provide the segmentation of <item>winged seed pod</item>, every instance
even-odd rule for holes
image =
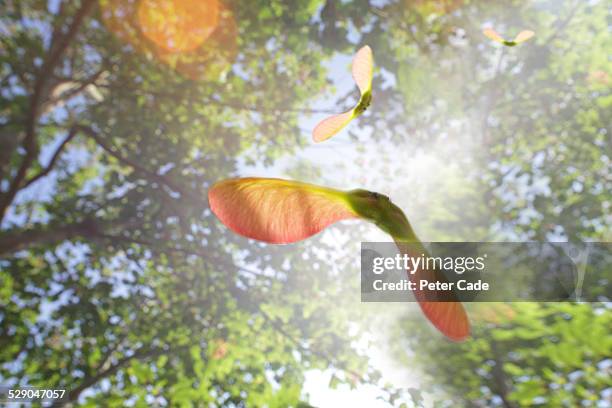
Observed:
[[[354,57],[352,64],[352,75],[361,93],[360,99],[355,107],[349,111],[326,118],[317,124],[313,131],[313,140],[316,142],[322,142],[334,136],[354,119],[362,114],[370,105],[372,96],[371,92],[372,86],[373,64],[373,56],[371,48],[366,45],[359,50]]]
[[[491,28],[486,28],[483,32],[483,34],[494,41],[498,42],[504,45],[511,47],[515,46],[532,38],[536,34],[532,31],[528,30],[524,30],[519,33],[513,40],[507,40],[502,37],[496,31]]]
[[[303,240],[317,233],[336,222],[348,219],[360,219],[372,222],[393,238],[401,252],[406,253],[410,256],[418,256],[426,252],[403,212],[384,195],[363,190],[342,191],[300,182],[270,178],[236,178],[218,182],[211,187],[208,194],[210,208],[223,224],[240,235],[260,241],[273,244],[288,244]],[[461,341],[468,337],[470,329],[467,315],[461,303],[456,301],[435,302],[430,299],[449,298],[447,293],[442,294],[434,290],[415,290],[414,294],[423,312],[435,327],[452,340]],[[438,270],[419,269],[413,274],[409,274],[410,279],[417,282],[423,279],[440,281],[445,279]]]

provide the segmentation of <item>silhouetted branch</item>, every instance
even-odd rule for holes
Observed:
[[[30,100],[30,104],[25,126],[25,137],[22,145],[25,151],[25,154],[22,160],[15,176],[11,182],[8,189],[5,193],[0,194],[0,223],[2,222],[9,206],[10,206],[21,187],[27,172],[31,166],[35,159],[38,151],[38,145],[36,141],[36,125],[39,115],[39,111],[44,94],[44,89],[47,81],[52,75],[53,71],[59,62],[62,56],[76,35],[85,17],[91,10],[95,4],[95,0],[83,0],[82,5],[75,15],[69,28],[65,35],[59,35],[59,29],[56,33],[56,37],[52,38],[48,56],[43,63],[40,70],[37,75]]]
[[[346,372],[350,374],[362,382],[366,382],[365,378],[359,373],[353,370],[343,366],[340,362],[335,362],[329,357],[326,354],[313,349],[304,347],[297,339],[295,339],[277,323],[277,321],[268,316],[264,311],[260,309],[259,312],[266,321],[274,327],[274,329],[284,337],[293,343],[303,353],[309,353],[314,355],[326,361],[330,366],[336,366]]]
[[[508,398],[508,394],[511,392],[508,388],[508,380],[506,375],[503,369],[503,362],[501,359],[495,340],[491,337],[490,339],[491,349],[493,355],[494,365],[492,368],[493,379],[497,389],[497,392],[503,403],[504,407],[509,408],[517,408]]]
[[[252,105],[248,105],[235,101],[221,101],[217,99],[208,97],[204,102],[213,105],[225,107],[232,109],[262,113],[289,112],[302,113],[329,114],[337,114],[337,110],[327,109],[294,108],[288,107],[268,107]],[[154,91],[148,90],[144,93],[141,88],[122,86],[122,89],[128,89],[131,93],[141,95],[150,95],[175,99],[187,99],[188,95],[184,93],[180,93],[164,91]],[[104,88],[112,88],[108,85],[103,85]]]
[[[9,230],[5,231],[0,234],[0,256],[14,253],[18,251],[27,249],[35,245],[46,245],[53,244],[77,237],[90,238],[95,238],[114,228],[127,226],[130,222],[125,220],[119,221],[100,221],[93,218],[87,218],[81,222],[64,225],[51,225],[23,230]]]
[[[326,109],[320,109],[298,108],[275,107],[267,108],[256,106],[250,106],[235,102],[225,102],[214,99],[210,99],[206,102],[213,104],[238,110],[242,110],[263,113],[286,112],[305,113],[328,114],[337,114],[338,112],[334,110]]]
[[[247,267],[228,262],[203,251],[199,251],[187,248],[174,247],[159,243],[138,238],[131,237],[123,235],[116,235],[103,233],[97,235],[97,237],[107,239],[113,242],[122,242],[131,243],[144,246],[153,251],[157,249],[160,251],[171,253],[179,253],[186,256],[196,256],[204,260],[213,266],[221,264],[229,268],[235,268],[239,270],[264,279],[275,279],[271,276],[265,275],[260,272]]]
[[[136,162],[121,154],[108,144],[95,130],[88,126],[79,125],[77,128],[93,139],[103,150],[122,163],[131,167],[143,175],[149,180],[155,182],[165,185],[174,191],[196,200],[201,200],[200,196],[177,185],[173,182],[162,175],[147,169]]]
[[[49,174],[53,168],[57,160],[61,154],[64,148],[74,137],[77,133],[77,129],[73,127],[69,131],[68,135],[66,137],[58,147],[54,153],[47,166],[36,175],[27,180],[24,184],[22,188],[25,188],[32,184],[41,178]]]
[[[46,114],[59,105],[82,93],[90,86],[95,86],[95,83],[106,70],[101,69],[90,77],[83,80],[65,79],[61,79],[54,85],[53,89],[50,93],[50,99],[43,104],[42,114]],[[60,87],[65,84],[73,84],[74,88],[67,90],[66,92],[56,96],[54,94],[57,90]]]
[[[68,392],[67,396],[62,401],[57,401],[50,407],[61,407],[67,403],[76,401],[83,391],[99,382],[101,380],[114,374],[122,368],[128,365],[132,360],[152,357],[163,354],[165,351],[162,349],[150,349],[146,350],[140,349],[135,352],[131,355],[118,360],[115,364],[93,376],[85,378],[81,384]]]
[[[569,14],[559,25],[555,31],[545,42],[545,43],[549,43],[553,40],[564,30],[574,17],[580,6],[580,1],[579,1],[574,4],[574,5]]]

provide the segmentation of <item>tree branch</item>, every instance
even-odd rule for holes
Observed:
[[[57,401],[50,407],[61,407],[67,403],[76,401],[81,393],[88,388],[96,384],[101,380],[114,374],[119,370],[129,364],[132,360],[151,357],[162,354],[165,351],[161,349],[151,349],[147,350],[139,349],[131,355],[118,360],[117,363],[93,376],[85,378],[81,384],[68,392],[67,396],[62,400]]]
[[[69,130],[69,132],[66,137],[58,147],[54,153],[47,166],[37,174],[24,182],[24,184],[22,188],[26,188],[41,178],[49,174],[53,168],[57,160],[61,154],[64,148],[74,137],[77,133],[77,129],[74,127]]]
[[[83,0],[81,7],[76,13],[66,34],[62,36],[61,35],[52,40],[51,44],[49,57],[42,67],[41,72],[43,75],[47,74],[48,76],[40,76],[36,81],[40,83],[39,87],[43,86],[47,78],[51,75],[53,70],[59,61],[61,57],[76,35],[84,19],[91,11],[96,2],[93,0]]]
[[[287,112],[304,113],[327,114],[336,114],[337,111],[329,109],[320,109],[298,108],[281,107],[265,108],[254,106],[245,105],[240,103],[234,102],[225,102],[212,98],[207,100],[207,102],[212,104],[221,106],[237,110],[241,110],[262,113]]]
[[[20,189],[28,170],[36,158],[38,147],[36,140],[36,125],[47,79],[51,77],[53,71],[60,60],[62,55],[68,47],[76,35],[85,17],[91,10],[95,4],[95,0],[83,0],[82,6],[75,15],[71,24],[65,35],[52,39],[48,56],[43,63],[35,81],[25,125],[25,134],[23,145],[26,152],[16,173],[6,193],[0,194],[0,225],[3,220],[7,210]]]
[[[274,280],[274,278],[253,269],[233,263],[230,263],[218,257],[213,256],[209,253],[202,251],[193,250],[165,245],[166,240],[160,246],[155,242],[123,235],[118,235],[101,233],[97,235],[97,237],[107,239],[113,243],[120,242],[131,243],[144,246],[150,250],[155,251],[156,247],[163,252],[179,253],[185,256],[196,256],[204,260],[213,266],[216,266],[222,264],[229,268],[235,268],[240,271],[250,274],[259,278],[270,280]]]
[[[145,176],[149,180],[165,185],[174,191],[179,193],[184,196],[188,196],[193,199],[197,200],[201,200],[201,197],[190,191],[184,189],[165,177],[145,168],[139,164],[124,156],[119,153],[106,142],[95,130],[88,126],[79,125],[77,128],[93,139],[99,146],[117,160],[131,167]]]
[[[569,14],[563,21],[558,22],[558,26],[554,33],[545,41],[545,43],[549,43],[553,40],[557,38],[559,34],[563,31],[572,20],[574,17],[580,6],[580,2],[579,1],[574,4],[574,5]],[[560,17],[559,20],[561,20]]]
[[[19,231],[9,230],[0,234],[0,256],[4,256],[8,254],[12,254],[18,251],[27,249],[35,245],[45,245],[57,243],[80,236],[87,238],[93,238],[98,236],[106,230],[123,224],[119,222],[101,222],[91,218],[88,218],[78,223],[59,226],[48,226]]]
[[[508,388],[508,381],[505,373],[503,369],[503,362],[500,357],[496,342],[493,338],[490,338],[491,350],[493,355],[494,365],[492,368],[493,379],[497,389],[497,392],[503,403],[504,407],[509,408],[516,408],[516,406],[508,399],[508,395],[510,391]]]
[[[501,73],[501,69],[503,58],[505,55],[505,48],[502,48],[497,61],[495,71],[493,76],[488,94],[486,96],[486,103],[481,124],[481,141],[487,146],[489,142],[489,125],[488,121],[495,106],[496,96],[501,87],[498,80]]]
[[[41,110],[42,114],[46,114],[59,106],[63,106],[68,101],[84,92],[90,86],[95,86],[95,84],[105,71],[104,69],[101,69],[94,74],[92,76],[81,81],[70,79],[60,79],[57,83],[52,86],[52,89],[49,93],[50,97],[49,100],[45,101]],[[72,88],[62,93],[57,90],[61,89],[62,85],[72,86]]]
[[[287,332],[272,318],[260,309],[259,311],[262,317],[278,332],[284,337],[291,342],[303,353],[307,354],[309,353],[318,357],[325,361],[331,366],[335,366],[350,374],[358,380],[364,383],[367,382],[363,375],[345,366],[339,361],[334,361],[324,353],[318,351],[310,348],[306,348],[296,339]]]
[[[208,97],[204,102],[208,104],[224,107],[231,109],[262,113],[268,113],[289,112],[309,114],[334,114],[339,113],[335,110],[329,109],[315,109],[303,108],[281,107],[272,107],[268,108],[259,106],[248,105],[235,101],[222,101],[212,97]],[[122,89],[127,90],[134,94],[142,95],[146,96],[151,95],[166,98],[181,99],[185,99],[187,95],[174,92],[160,91],[153,91],[141,92],[142,88],[122,86]],[[110,88],[110,85],[102,85],[103,88]]]
[[[114,345],[109,345],[108,349],[101,358],[100,362],[96,368],[96,372],[102,370],[110,359],[113,353],[118,350],[121,345],[128,335],[129,331],[127,330],[120,335]]]

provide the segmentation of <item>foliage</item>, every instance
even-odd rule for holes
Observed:
[[[608,307],[585,304],[537,304],[527,302],[512,304],[512,318],[502,313],[483,315],[474,329],[473,340],[465,343],[454,343],[438,341],[430,330],[424,330],[407,319],[404,323],[404,328],[409,325],[412,336],[398,335],[397,350],[411,349],[415,351],[412,357],[405,356],[403,362],[412,365],[416,360],[426,373],[424,387],[445,397],[439,406],[498,406],[509,407],[549,406],[562,407],[591,406],[605,406],[609,391],[610,354],[612,350],[612,341],[608,332],[612,316]],[[481,308],[492,308],[497,304],[484,304]]]
[[[162,405],[283,406],[303,404],[303,372],[310,369],[328,369],[353,386],[364,381],[379,385],[380,375],[353,346],[369,316],[356,306],[358,294],[354,260],[364,226],[337,227],[335,234],[290,247],[262,246],[228,233],[206,209],[206,189],[215,181],[240,174],[247,168],[267,169],[307,147],[311,135],[298,125],[312,114],[330,114],[325,109],[309,109],[320,97],[349,107],[357,91],[334,95],[329,64],[338,54],[351,55],[364,43],[372,47],[376,64],[372,108],[347,130],[358,153],[355,162],[341,155],[342,169],[359,167],[366,184],[390,185],[421,237],[427,240],[610,240],[610,79],[608,8],[604,2],[513,1],[509,2],[461,1],[226,1],[237,25],[236,54],[231,67],[196,81],[148,48],[122,38],[104,23],[102,4],[92,0],[71,1],[11,0],[3,2],[0,32],[0,382],[68,389],[71,403],[85,406]],[[500,404],[501,392],[490,382],[494,364],[480,373],[477,365],[501,357],[505,375],[518,384],[503,395],[512,404],[533,404],[536,391],[548,390],[547,403],[573,403],[601,396],[603,366],[596,366],[609,351],[609,310],[598,305],[518,305],[518,319],[501,326],[478,326],[474,341],[452,345],[404,320],[395,340],[437,363],[425,368],[439,379],[434,386],[462,402]],[[485,20],[504,32],[529,28],[537,32],[534,39],[510,50],[499,49],[480,33]],[[290,171],[294,176],[355,184],[354,171],[326,172],[300,160]],[[399,394],[422,398],[419,391],[389,389],[389,402],[399,405]],[[433,155],[427,172],[412,172],[411,161]],[[583,334],[604,330],[599,343]],[[460,374],[453,378],[441,375],[451,368]]]

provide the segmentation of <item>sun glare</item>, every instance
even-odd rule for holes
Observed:
[[[136,51],[147,54],[175,70],[182,75],[192,80],[216,80],[228,71],[235,59],[238,51],[237,42],[238,31],[233,11],[218,0],[127,0],[100,0],[103,22],[119,40],[133,47]]]
[[[218,23],[219,7],[218,0],[141,0],[137,12],[138,22],[143,34],[159,47],[168,52],[186,52],[191,51],[201,46],[204,42],[214,31]]]

